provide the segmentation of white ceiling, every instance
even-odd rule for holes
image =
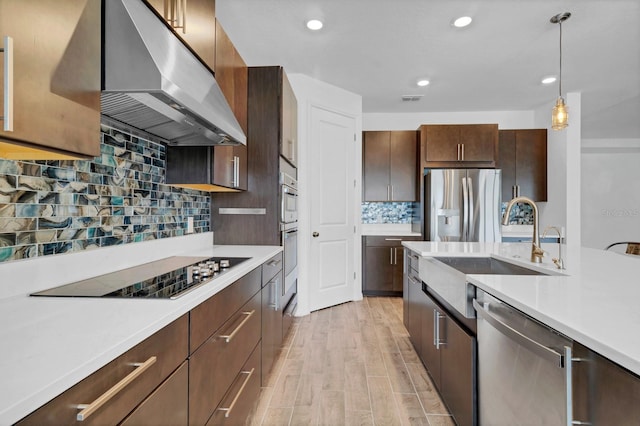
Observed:
[[[553,102],[558,94],[558,85],[543,86],[540,81],[545,76],[558,74],[559,48],[559,25],[548,22],[552,16],[567,11],[573,14],[563,25],[563,97],[568,92],[582,92],[582,138],[640,138],[640,0],[216,0],[216,15],[249,66],[282,65],[288,73],[302,73],[358,94],[363,97],[363,112],[421,112],[531,110]],[[468,14],[475,19],[469,27],[457,29],[451,25],[453,18]],[[326,23],[322,30],[313,33],[305,28],[305,21],[316,16]],[[402,102],[401,95],[424,94],[419,102]],[[423,89],[415,84],[420,77],[427,77],[432,83]]]

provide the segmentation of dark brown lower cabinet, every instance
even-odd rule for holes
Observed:
[[[632,373],[602,356],[579,344],[574,341],[573,352],[573,421],[595,426],[602,425],[640,425],[640,377]]]
[[[261,291],[257,293],[225,323],[201,346],[190,356],[189,387],[189,425],[202,425],[206,423],[219,405],[232,384],[261,338]]]
[[[403,291],[403,280],[404,248],[401,241],[421,240],[421,237],[392,236],[363,236],[363,295],[372,295],[401,296]]]
[[[422,285],[415,297],[416,302],[409,307],[413,310],[415,306],[421,323],[418,345],[418,351],[421,359],[454,419],[458,425],[477,425],[476,382],[476,335],[458,323],[456,319],[438,302],[423,290]],[[410,330],[411,340],[416,344],[413,335]]]
[[[184,361],[182,365],[142,403],[121,423],[121,426],[131,426],[144,425],[165,426],[186,425],[188,422],[188,361]]]
[[[261,344],[259,343],[254,349],[248,360],[239,371],[228,391],[212,416],[206,424],[207,426],[214,425],[237,425],[250,424],[256,408],[256,402],[259,396],[261,385],[260,381],[261,375]]]

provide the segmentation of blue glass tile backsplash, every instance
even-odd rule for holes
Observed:
[[[533,210],[530,205],[521,203],[515,204],[510,213],[509,220],[509,224],[512,225],[516,224],[521,225],[533,225]],[[506,210],[507,202],[501,204],[501,218]]]
[[[194,232],[198,233],[210,231],[210,195],[205,192],[172,187],[164,184],[165,168],[165,145],[143,139],[103,125],[101,135],[101,155],[92,160],[16,161],[0,159],[0,262],[79,251],[101,247],[185,235],[188,216],[194,217]]]
[[[407,224],[411,223],[413,211],[413,202],[362,202],[361,207],[361,220],[363,224]]]

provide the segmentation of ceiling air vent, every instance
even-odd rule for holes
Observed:
[[[418,95],[403,95],[402,97],[402,101],[405,102],[413,102],[418,101],[425,95],[420,94]]]

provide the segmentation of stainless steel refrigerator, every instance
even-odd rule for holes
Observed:
[[[459,241],[482,242],[501,242],[501,211],[500,207],[501,199],[501,171],[496,169],[427,169],[425,176],[425,193],[424,204],[425,238],[430,241]]]

